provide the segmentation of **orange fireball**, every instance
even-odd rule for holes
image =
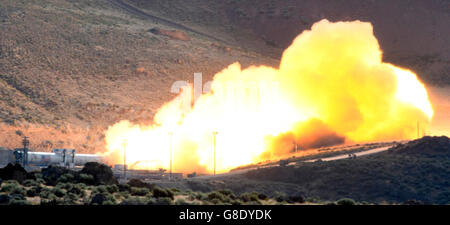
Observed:
[[[154,124],[147,126],[122,121],[110,127],[106,132],[107,148],[117,163],[123,163],[121,143],[127,139],[127,163],[138,165],[148,169],[169,168],[171,149],[173,156],[173,170],[180,172],[213,172],[213,132],[217,132],[216,154],[217,172],[224,172],[234,167],[269,159],[291,153],[295,142],[303,149],[352,142],[379,141],[415,138],[417,121],[426,128],[433,116],[433,109],[429,101],[426,89],[413,72],[387,63],[382,62],[382,53],[370,23],[357,21],[332,23],[325,19],[314,24],[311,29],[301,33],[285,51],[282,57],[279,68],[264,66],[251,66],[243,70],[238,62],[216,74],[211,86],[211,91],[200,96],[192,106],[192,87],[186,87],[177,98],[163,105],[156,115]],[[139,164],[140,160],[151,163]]]

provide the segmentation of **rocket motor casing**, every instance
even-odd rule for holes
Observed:
[[[75,166],[82,166],[87,163],[90,162],[107,163],[106,158],[100,155],[90,154],[75,154],[75,149],[53,149],[52,152],[37,152],[27,151],[27,160],[26,164],[41,166],[56,165],[72,167]],[[19,149],[15,151],[19,151],[24,152]]]

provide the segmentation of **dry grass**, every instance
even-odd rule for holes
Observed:
[[[24,1],[8,1],[2,2],[0,9],[0,28],[3,32],[0,38],[0,114],[2,135],[0,145],[11,148],[20,146],[20,138],[15,135],[15,130],[21,130],[27,135],[31,137],[32,145],[37,150],[48,150],[40,145],[48,139],[54,146],[75,147],[80,152],[89,152],[101,150],[103,130],[116,122],[125,119],[141,123],[150,123],[156,110],[165,102],[176,96],[169,91],[172,83],[178,80],[187,80],[192,82],[194,72],[203,72],[205,82],[210,80],[214,74],[235,61],[241,61],[244,66],[258,62],[275,65],[276,61],[229,46],[229,51],[224,51],[220,48],[211,48],[212,42],[198,35],[193,35],[190,41],[180,41],[147,32],[149,28],[158,27],[172,30],[172,28],[143,19],[115,8],[106,1],[58,1],[54,0]],[[69,125],[71,129],[60,129]]]

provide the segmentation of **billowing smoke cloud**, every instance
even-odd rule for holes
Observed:
[[[269,159],[278,158],[292,153],[296,150],[298,151],[315,148],[326,147],[345,143],[345,137],[339,135],[333,131],[325,124],[321,121],[317,119],[310,119],[308,121],[296,124],[292,130],[278,135],[274,137],[268,136],[266,140],[268,146],[268,150],[261,154],[260,158],[265,160]]]
[[[410,71],[382,62],[382,54],[370,23],[357,21],[332,23],[323,19],[298,36],[283,54],[279,68],[263,66],[254,66],[244,69],[236,62],[216,75],[211,85],[211,92],[200,96],[191,108],[192,88],[187,88],[174,100],[164,105],[156,115],[154,124],[149,126],[141,126],[124,121],[112,126],[106,133],[107,147],[111,153],[120,151],[122,142],[127,139],[130,162],[145,159],[160,162],[148,167],[153,168],[161,167],[168,168],[170,157],[169,149],[173,149],[175,159],[174,170],[186,172],[200,170],[213,171],[213,132],[217,132],[216,138],[217,170],[224,171],[237,166],[284,155],[291,152],[295,143],[303,149],[340,144],[344,142],[376,141],[414,138],[417,120],[425,127],[433,115],[425,87],[417,80],[416,75]]]

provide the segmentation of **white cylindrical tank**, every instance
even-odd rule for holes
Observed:
[[[63,162],[63,156],[59,154],[52,153],[46,152],[28,152],[28,164],[42,165],[59,164],[62,162]]]
[[[106,158],[100,155],[90,154],[76,154],[74,149],[54,149],[53,152],[28,152],[28,159],[27,163],[34,165],[50,165],[71,166],[73,165],[78,166],[82,166],[87,163],[90,162],[106,163]]]

